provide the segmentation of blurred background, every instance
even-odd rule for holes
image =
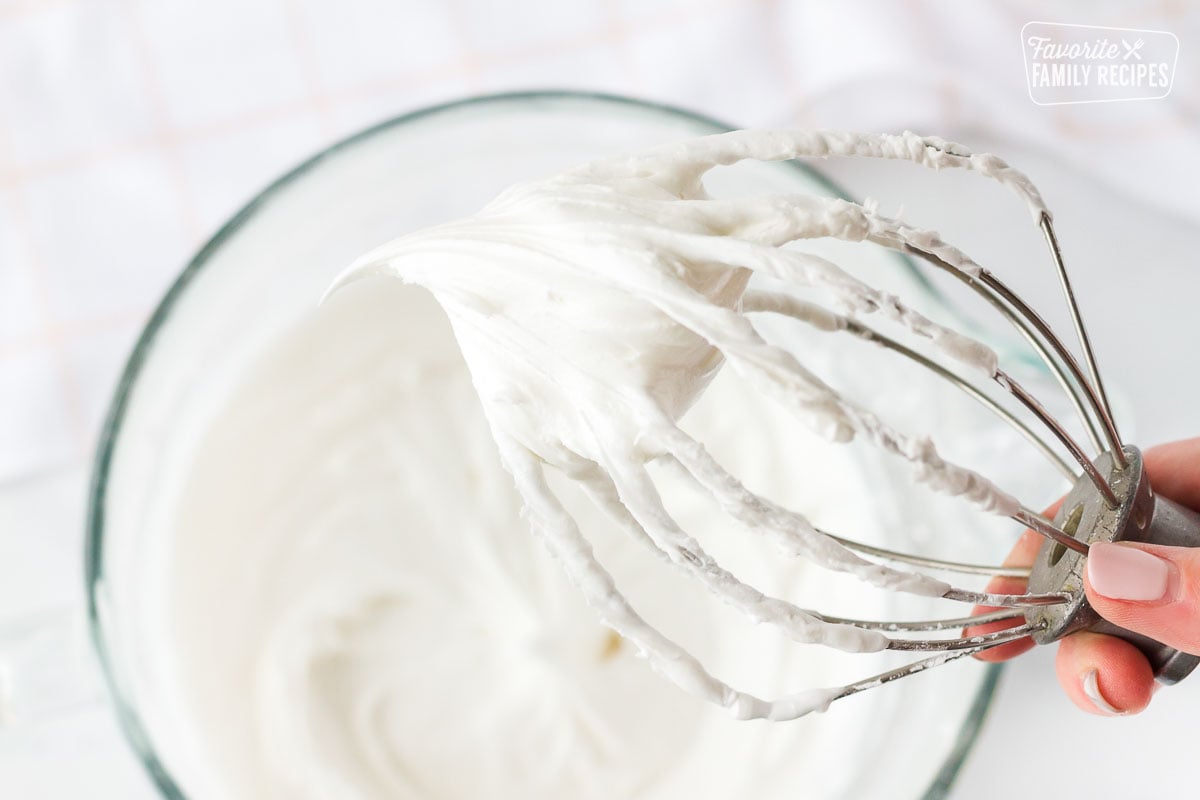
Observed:
[[[195,251],[264,185],[318,150],[373,123],[432,104],[489,92],[555,88],[623,94],[698,111],[737,127],[809,126],[934,133],[1002,154],[1032,175],[1058,213],[1059,229],[1105,373],[1124,398],[1140,445],[1197,433],[1194,298],[1200,286],[1192,249],[1200,239],[1200,4],[1181,2],[807,2],[803,0],[396,0],[208,0],[0,0],[0,796],[18,798],[153,797],[152,788],[120,735],[95,677],[83,627],[81,552],[85,491],[97,433],[123,361],[159,297]],[[1103,721],[1078,713],[1056,689],[1050,651],[1037,651],[1010,668],[953,796],[973,799],[1024,796],[1111,796],[1187,786],[1191,724],[1200,696],[1200,679],[1164,692],[1145,716]],[[1020,30],[1032,20],[1172,31],[1180,42],[1174,87],[1164,100],[1041,107],[1030,100]],[[956,197],[934,197],[936,182],[875,188],[877,165],[832,163],[819,165],[858,196],[870,195],[948,233],[972,236],[1000,258],[1013,231],[992,230]],[[53,708],[22,708],[18,690],[25,679],[63,687]],[[1015,284],[1034,268],[1013,262]]]

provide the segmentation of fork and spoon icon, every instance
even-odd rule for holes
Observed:
[[[1142,56],[1140,52],[1145,43],[1143,39],[1139,38],[1132,44],[1123,39],[1120,41],[1126,50],[1122,60],[1128,61],[1131,56],[1138,60],[1142,60]]]

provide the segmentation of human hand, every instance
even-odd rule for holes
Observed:
[[[1100,615],[1119,626],[1145,635],[1184,652],[1200,654],[1200,549],[1130,543],[1092,544],[1084,573],[1087,600]],[[1147,706],[1157,686],[1146,657],[1135,646],[1119,638],[1085,631],[1070,635],[1059,642],[1056,663],[1057,678],[1067,694],[1082,710],[1101,715],[1137,714]],[[1156,492],[1189,508],[1200,509],[1200,437],[1151,448],[1143,454],[1145,470]],[[1005,565],[1032,565],[1043,538],[1027,530],[1005,561]],[[1024,639],[981,653],[976,657],[986,661],[1004,661],[1033,648],[1032,640]],[[1023,593],[1026,581],[1014,578],[994,578],[988,585],[989,592]],[[1019,619],[967,628],[968,635],[1003,629],[1024,621]],[[976,613],[992,609],[978,606]],[[1047,513],[1056,513],[1057,503]]]

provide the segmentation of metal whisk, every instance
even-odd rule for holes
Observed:
[[[932,137],[853,134],[833,131],[769,132],[738,131],[590,164],[510,189],[473,218],[404,237],[362,257],[340,281],[371,272],[395,275],[430,288],[449,314],[501,452],[538,530],[605,621],[642,650],[655,668],[689,691],[725,706],[741,718],[793,719],[857,692],[1028,636],[1043,644],[1083,628],[1120,635],[1144,650],[1160,680],[1173,683],[1188,674],[1200,659],[1100,621],[1085,601],[1081,572],[1090,542],[1124,540],[1200,546],[1200,516],[1152,493],[1138,451],[1120,439],[1048,211],[1032,182],[998,158]],[[895,552],[821,530],[799,514],[752,492],[675,423],[721,363],[752,385],[804,413],[815,428],[837,442],[859,436],[912,464],[920,481],[1013,520],[1046,538],[1032,570],[981,566]],[[1084,367],[1036,310],[997,276],[933,233],[884,216],[870,206],[810,195],[711,199],[702,182],[707,171],[744,160],[770,161],[834,155],[908,160],[927,167],[969,169],[1005,184],[1025,201],[1047,244],[1069,308]],[[852,651],[893,650],[935,654],[847,685],[765,700],[734,689],[710,675],[694,657],[643,620],[594,557],[589,544],[544,478],[546,464],[576,480],[614,522],[755,621],[777,624],[791,638]],[[788,353],[760,338],[751,321],[761,314],[782,315],[830,334],[847,333],[881,346],[954,384],[1014,428],[1074,484],[1053,520],[1023,505],[977,473],[944,460],[929,440],[904,436],[832,390]],[[811,559],[884,588],[1000,608],[982,615],[928,620],[849,620],[802,608],[745,585],[703,550],[662,505],[644,463],[661,460],[713,499],[732,520],[771,539],[786,555]],[[1093,455],[1001,365],[990,347],[920,315],[898,298],[870,287],[826,259],[787,246],[799,240],[825,237],[873,244],[908,254],[968,286],[1014,327],[1043,361],[1079,417]],[[501,307],[477,291],[477,275],[495,273],[498,251],[524,266],[502,276],[516,298],[547,296],[546,275],[565,275],[631,318],[629,347],[698,347],[690,366],[697,375],[691,395],[662,397],[612,389],[627,364],[609,346],[625,333],[592,319],[556,320],[546,304],[515,302]],[[970,575],[1003,575],[1029,579],[1026,593],[1010,594],[961,589],[910,568]],[[874,314],[936,347],[935,358],[862,321]],[[627,255],[633,266],[616,276],[587,260],[597,251]],[[1016,626],[980,635],[946,635],[966,627],[1004,621]],[[832,292],[836,308],[796,297],[798,287]],[[569,375],[575,394],[544,377],[549,364]],[[765,276],[777,289],[745,289],[751,275]],[[539,414],[552,397],[571,414]],[[989,383],[1015,400],[1000,403]],[[521,368],[498,372],[494,364],[511,362]]]

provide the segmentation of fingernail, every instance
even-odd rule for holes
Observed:
[[[1081,682],[1084,693],[1098,710],[1108,715],[1123,716],[1126,712],[1122,711],[1114,706],[1105,699],[1099,688],[1098,677],[1098,670],[1092,669],[1084,674]]]
[[[1161,600],[1167,595],[1170,573],[1169,563],[1145,551],[1132,547],[1111,543],[1095,543],[1090,546],[1087,561],[1088,577],[1093,589],[1100,594],[1113,599],[1135,601],[1150,601]]]

